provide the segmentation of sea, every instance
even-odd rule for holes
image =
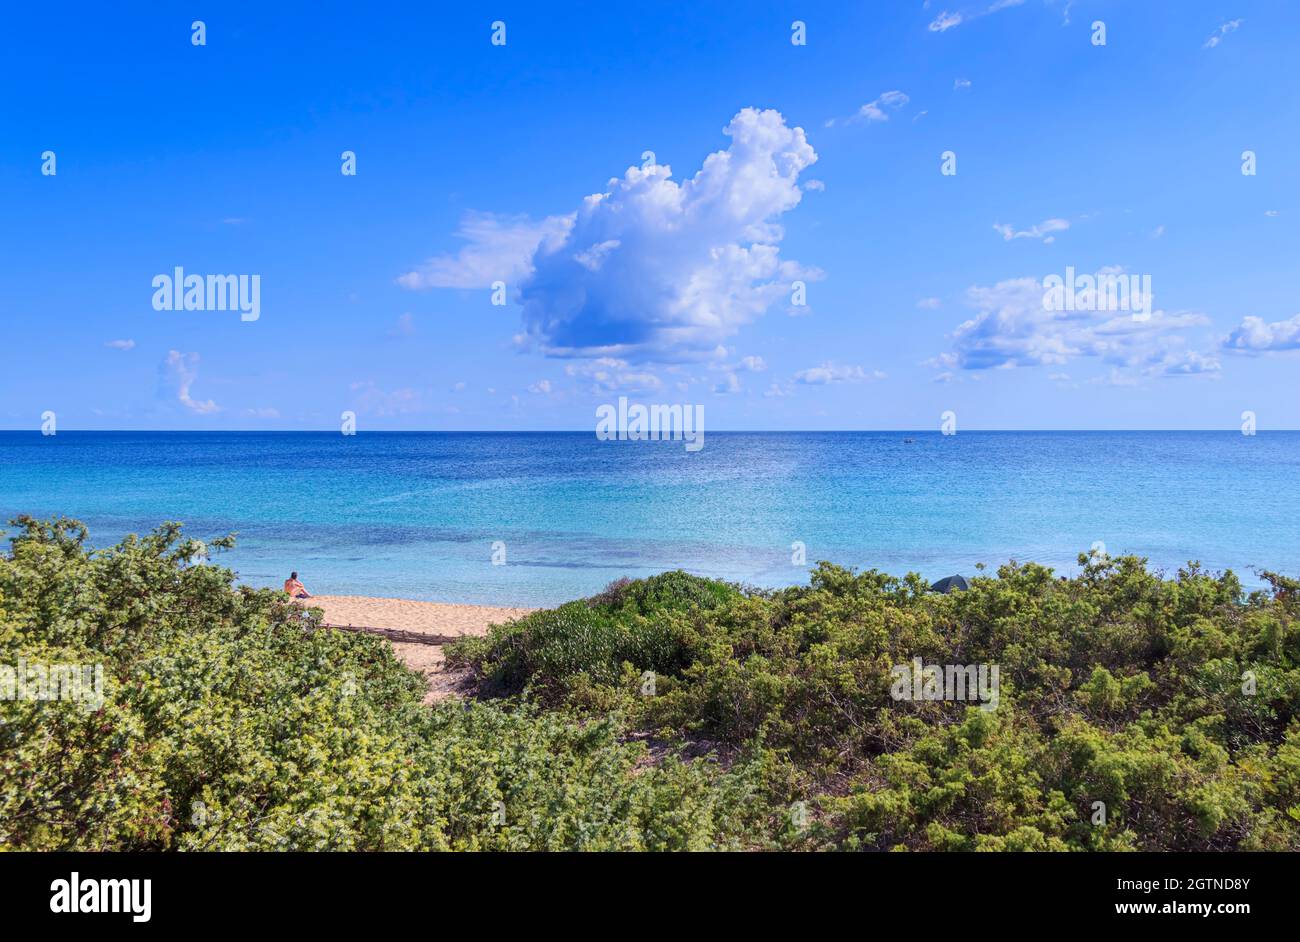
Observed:
[[[1300,575],[1300,432],[1173,431],[1075,432],[708,432],[703,449],[690,453],[680,441],[600,441],[591,433],[180,432],[0,431],[0,514],[74,517],[89,527],[91,544],[101,548],[167,521],[181,521],[189,535],[207,541],[233,532],[237,546],[212,558],[252,586],[279,586],[292,570],[316,594],[350,594],[498,605],[548,606],[595,593],[613,580],[677,569],[766,588],[804,583],[819,559],[848,567],[938,578],[990,572],[1009,560],[1039,562],[1067,575],[1077,572],[1079,553],[1138,554],[1170,578],[1192,559],[1213,570],[1233,569],[1247,587],[1261,586],[1260,569]]]

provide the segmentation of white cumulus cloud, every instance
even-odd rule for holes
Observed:
[[[397,280],[407,288],[482,288],[498,280],[509,283],[522,307],[523,329],[514,337],[517,346],[561,358],[673,363],[712,358],[718,346],[791,292],[791,282],[817,280],[823,272],[782,258],[779,245],[785,235],[779,218],[799,204],[803,191],[798,175],[818,159],[802,128],[788,126],[779,111],[744,108],[722,129],[731,145],[709,155],[696,175],[677,183],[667,165],[634,166],[609,181],[604,191],[587,196],[573,213],[535,222],[525,217],[476,213],[466,216],[457,234],[468,243],[456,254],[437,256]],[[608,366],[598,368],[609,377],[631,374]]]
[[[943,370],[979,371],[1027,366],[1062,366],[1077,359],[1092,358],[1131,375],[1184,375],[1192,373],[1215,374],[1221,366],[1212,356],[1187,350],[1182,331],[1210,324],[1207,317],[1196,312],[1171,313],[1153,308],[1146,319],[1136,319],[1130,311],[1104,310],[1058,311],[1044,307],[1045,286],[1039,279],[1029,277],[1006,280],[991,286],[973,286],[966,291],[966,302],[978,312],[952,333],[953,349],[928,360],[928,365]],[[1120,275],[1122,268],[1108,267],[1099,270],[1094,277]],[[1151,297],[1143,300],[1148,309],[1154,307]]]
[[[818,159],[800,127],[791,128],[777,111],[745,108],[724,129],[731,146],[708,156],[696,175],[678,184],[667,165],[635,166],[583,201],[564,237],[544,240],[530,260],[533,270],[520,284],[524,328],[520,344],[551,356],[673,362],[703,358],[789,292],[792,281],[818,278],[820,272],[780,258],[779,244],[785,235],[778,219],[801,202],[798,174]]]
[[[1222,345],[1225,349],[1249,353],[1261,353],[1300,349],[1300,313],[1289,319],[1276,322],[1266,322],[1261,317],[1251,316],[1244,317],[1240,325],[1236,328],[1223,340]]]

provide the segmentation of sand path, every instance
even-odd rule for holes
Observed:
[[[322,608],[326,624],[391,629],[437,637],[441,643],[448,637],[486,634],[490,625],[502,623],[527,614],[534,609],[498,607],[351,596],[318,596],[306,601],[307,606]],[[442,644],[392,642],[394,651],[406,665],[424,674],[430,683],[425,702],[435,702],[463,692],[467,679],[463,672],[454,672],[446,670]]]

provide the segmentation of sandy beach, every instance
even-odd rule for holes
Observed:
[[[405,599],[317,595],[306,601],[306,606],[322,608],[324,614],[323,621],[331,625],[389,629],[430,636],[432,643],[411,643],[393,642],[394,651],[408,666],[423,673],[428,679],[430,688],[425,702],[434,702],[461,693],[466,677],[445,670],[443,644],[448,638],[486,634],[490,625],[502,623],[527,614],[534,609],[416,601]]]

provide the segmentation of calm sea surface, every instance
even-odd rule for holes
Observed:
[[[702,451],[687,454],[680,442],[599,442],[589,433],[280,433],[0,432],[0,514],[69,515],[86,522],[97,547],[168,520],[179,520],[199,539],[237,532],[238,548],[217,558],[251,585],[279,585],[294,568],[313,592],[539,606],[591,594],[618,576],[642,576],[673,568],[771,587],[806,581],[807,566],[792,565],[792,543],[804,543],[809,565],[818,560],[936,578],[1014,559],[1033,560],[1074,573],[1076,555],[1100,540],[1111,554],[1134,552],[1171,571],[1193,558],[1212,568],[1233,568],[1251,586],[1255,567],[1299,574],[1300,432],[1262,432],[1251,438],[1236,432],[1059,432],[711,433]],[[492,565],[493,543],[504,543],[505,565]]]

